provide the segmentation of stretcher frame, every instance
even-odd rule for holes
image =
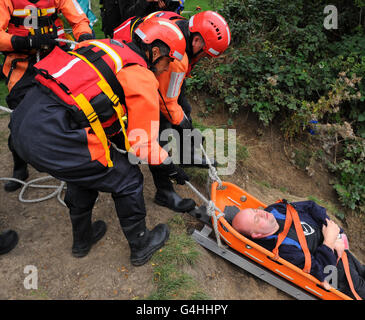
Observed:
[[[304,272],[296,266],[281,258],[274,260],[274,254],[237,232],[224,217],[216,210],[218,232],[227,246],[219,247],[215,238],[211,238],[213,219],[207,215],[206,207],[202,206],[188,213],[193,217],[198,219],[205,224],[201,231],[194,229],[192,236],[199,244],[246,271],[254,275],[295,298],[299,300],[314,300],[318,299],[329,300],[352,300],[350,297],[333,288],[327,290],[321,285],[320,281],[311,275]],[[224,212],[225,205],[234,205],[241,209],[248,208],[264,208],[268,206],[242,189],[231,183],[222,181],[221,187],[215,180],[211,187],[211,199],[217,208]]]

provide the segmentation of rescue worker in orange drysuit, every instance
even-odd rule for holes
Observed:
[[[146,212],[143,194],[143,178],[138,165],[131,162],[129,155],[131,154],[161,169],[180,184],[184,184],[188,178],[183,170],[173,164],[165,150],[158,145],[159,109],[158,82],[155,76],[168,69],[169,63],[174,59],[182,60],[185,50],[185,43],[182,32],[166,19],[149,19],[135,30],[136,36],[133,42],[125,44],[109,39],[84,41],[80,43],[74,51],[65,52],[56,47],[48,56],[34,66],[39,73],[36,77],[38,85],[29,90],[24,99],[12,114],[10,125],[14,146],[18,154],[38,170],[46,172],[67,183],[65,202],[69,209],[73,233],[72,254],[77,257],[85,256],[90,249],[106,232],[106,224],[101,220],[91,223],[92,210],[99,191],[111,193],[122,230],[128,241],[131,253],[131,263],[137,266],[146,263],[155,251],[163,246],[169,235],[167,224],[159,224],[151,231],[147,229],[145,220]],[[109,145],[111,140],[129,153],[123,154]]]
[[[216,12],[210,11],[199,12],[187,20],[174,12],[158,11],[143,18],[133,17],[127,20],[114,30],[113,38],[122,41],[131,41],[134,28],[142,21],[148,20],[152,17],[161,17],[166,18],[175,23],[183,33],[186,41],[186,53],[181,61],[174,60],[167,72],[158,76],[159,83],[161,116],[160,125],[160,132],[171,127],[177,131],[178,135],[177,139],[180,161],[183,166],[194,165],[192,166],[208,167],[205,157],[200,157],[196,154],[195,149],[192,145],[198,145],[198,140],[194,143],[195,134],[184,136],[183,129],[193,130],[191,114],[191,107],[185,95],[185,78],[189,76],[194,65],[203,57],[219,57],[228,47],[231,39],[229,27],[224,18]],[[176,193],[170,180],[164,172],[159,171],[157,167],[150,167],[156,188],[155,202],[160,205],[165,206],[177,212],[188,212],[195,207],[194,199],[183,199]],[[160,145],[165,146],[168,142],[160,140]],[[210,161],[216,164],[214,160]]]
[[[31,81],[34,79],[34,73],[33,66],[36,61],[37,57],[42,58],[56,45],[66,48],[69,46],[64,42],[56,42],[55,38],[65,39],[66,35],[63,26],[62,20],[58,17],[58,13],[62,13],[72,27],[74,37],[80,41],[88,39],[92,39],[92,31],[89,26],[89,21],[76,1],[70,0],[2,0],[0,3],[0,51],[4,53],[6,57],[4,63],[2,72],[4,73],[9,93],[6,99],[9,108],[15,109],[24,96],[27,91],[32,85]],[[10,136],[9,138],[9,148],[12,152],[14,165],[13,172],[13,178],[22,180],[26,180],[28,176],[27,164],[17,155],[10,143]],[[5,184],[5,190],[9,192],[15,191],[23,185],[15,181],[10,181]]]

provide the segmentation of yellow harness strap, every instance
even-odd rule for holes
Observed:
[[[92,106],[82,93],[75,97],[71,94],[70,96],[74,99],[84,113],[88,119],[92,128],[104,147],[107,161],[110,168],[113,164],[110,158],[110,152],[107,138],[105,132],[95,111]],[[99,76],[100,80],[97,84],[102,91],[113,103],[113,108],[117,114],[124,136],[126,152],[130,150],[130,144],[128,140],[125,128],[124,121],[126,117],[118,96],[114,94],[114,93],[110,86],[96,67],[89,61],[83,56],[73,51],[68,52],[76,56],[88,64]]]
[[[108,165],[108,167],[113,167],[113,163],[110,157],[110,151],[107,138],[104,130],[96,113],[94,109],[87,99],[85,97],[83,94],[79,94],[79,95],[75,97],[71,94],[70,95],[80,107],[82,111],[83,111],[89,122],[91,127],[101,142],[105,151],[105,154]]]

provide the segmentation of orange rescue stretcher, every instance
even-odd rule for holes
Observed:
[[[191,236],[201,245],[240,267],[297,299],[304,300],[322,299],[327,300],[352,300],[350,297],[333,288],[326,290],[316,278],[280,257],[275,260],[275,256],[273,252],[269,251],[237,232],[225,218],[222,214],[226,206],[235,206],[241,210],[247,208],[263,208],[268,207],[264,203],[235,185],[231,183],[222,181],[221,186],[219,186],[218,181],[214,181],[211,187],[211,199],[215,205],[221,212],[215,210],[217,224],[219,235],[228,246],[219,246],[214,238],[211,237],[214,220],[206,214],[206,207],[202,206],[190,212],[191,215],[205,223],[204,227],[201,231],[195,230]]]

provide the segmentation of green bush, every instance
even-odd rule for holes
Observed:
[[[264,124],[269,124],[276,116],[283,120],[283,128],[288,136],[293,136],[305,127],[312,118],[322,119],[330,110],[316,113],[309,106],[315,103],[335,86],[338,74],[343,71],[354,73],[361,78],[365,73],[365,41],[364,32],[355,28],[354,16],[350,16],[351,10],[347,9],[340,17],[352,20],[352,25],[343,20],[341,41],[334,41],[333,33],[326,30],[323,26],[324,17],[323,10],[324,6],[323,1],[312,1],[293,0],[289,1],[251,0],[242,1],[234,0],[225,2],[220,12],[226,18],[231,28],[233,45],[223,57],[211,63],[214,67],[209,67],[208,63],[198,65],[194,73],[195,78],[188,83],[196,89],[205,89],[221,99],[232,114],[239,114],[243,109],[250,108]],[[358,102],[350,103],[352,119],[356,122],[364,118],[359,112]],[[358,90],[365,97],[365,89],[362,83]],[[351,27],[357,29],[350,32]],[[360,123],[359,129],[363,130]]]
[[[338,180],[334,187],[338,194],[342,203],[353,210],[358,208],[360,212],[365,213],[365,164],[365,140],[346,140],[342,160],[335,164],[329,164],[331,170],[337,174]]]
[[[350,122],[357,136],[365,138],[365,34],[364,30],[365,10],[360,10],[365,4],[364,0],[349,1],[343,0],[330,1],[338,10],[338,30],[325,30],[323,23],[326,16],[324,9],[329,2],[322,0],[225,0],[219,12],[226,18],[231,30],[232,44],[225,54],[217,59],[199,63],[193,72],[193,76],[188,82],[188,90],[204,90],[221,101],[233,116],[239,116],[247,109],[252,111],[265,126],[275,119],[280,121],[282,130],[286,137],[293,137],[307,129],[310,120],[317,120],[321,123],[337,123]],[[351,189],[349,184],[341,183],[344,188],[356,198],[356,192]],[[352,208],[357,208],[358,203],[354,206],[342,196],[341,200]],[[345,169],[337,166],[337,175]],[[363,159],[360,165],[365,166]]]

